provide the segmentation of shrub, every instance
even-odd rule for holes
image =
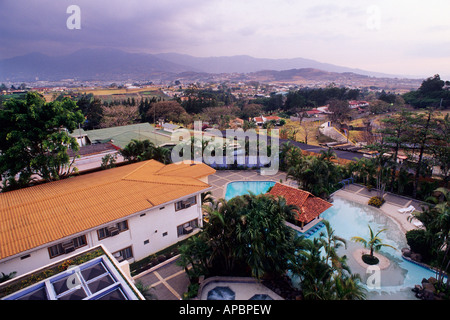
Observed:
[[[385,200],[379,197],[375,196],[371,198],[370,199],[368,203],[370,205],[375,207],[380,208],[385,201]]]
[[[421,229],[414,229],[407,232],[406,233],[406,238],[408,246],[409,246],[414,253],[418,253],[422,255],[422,257],[426,258],[430,256],[429,249],[430,247],[427,241],[425,233],[425,230]]]
[[[379,263],[379,259],[377,257],[369,255],[370,254],[365,254],[361,256],[363,257],[362,258],[363,262],[369,265],[375,265]]]
[[[183,294],[183,298],[184,300],[188,300],[196,297],[198,293],[199,288],[199,284],[197,283],[193,283],[195,284],[190,284],[188,287],[188,291]]]

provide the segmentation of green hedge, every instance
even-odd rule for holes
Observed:
[[[409,246],[414,253],[418,253],[422,255],[422,257],[426,259],[430,257],[429,246],[425,234],[425,230],[421,229],[412,229],[414,230],[407,231],[406,234],[406,238],[408,246]]]

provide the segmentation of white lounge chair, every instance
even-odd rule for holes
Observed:
[[[416,227],[420,228],[424,226],[422,222],[420,221],[414,221],[413,223]]]
[[[415,207],[411,205],[409,207],[405,208],[398,209],[399,212],[403,214],[411,214],[413,211],[414,213]]]

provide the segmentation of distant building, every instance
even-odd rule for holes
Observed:
[[[324,114],[329,114],[333,113],[328,110],[328,105],[324,106],[318,107],[315,109],[317,110]]]
[[[173,124],[167,123],[163,123],[162,125],[162,129],[165,131],[172,133],[176,132],[177,130],[182,128],[181,126]]]
[[[229,124],[231,128],[238,128],[243,127],[244,123],[244,120],[239,118],[235,118],[235,119],[230,120]]]
[[[350,109],[365,108],[369,106],[369,103],[366,101],[361,101],[351,100],[350,99],[349,104]]]
[[[75,138],[77,142],[80,147],[86,146],[91,144],[91,142],[87,134],[83,129],[79,128],[80,129],[73,130],[75,131],[71,134],[70,135]]]
[[[258,125],[262,125],[267,122],[270,121],[274,120],[278,124],[281,119],[281,118],[277,116],[259,116],[261,117],[257,117],[253,118],[253,121]]]
[[[324,114],[324,112],[320,110],[316,109],[311,109],[313,110],[309,110],[305,112],[308,117],[317,117],[322,114]]]

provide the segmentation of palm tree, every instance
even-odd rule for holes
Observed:
[[[152,158],[154,154],[155,146],[150,140],[145,140],[141,141],[134,139],[118,152],[123,156],[125,160],[132,162],[147,160]]]
[[[351,238],[352,241],[363,244],[365,248],[369,248],[370,250],[370,254],[369,254],[371,259],[374,259],[374,251],[377,252],[383,247],[389,247],[398,250],[392,246],[388,244],[382,243],[381,239],[379,236],[380,233],[385,231],[388,229],[383,229],[379,230],[375,235],[372,229],[369,224],[370,237],[367,240],[361,237],[357,237],[357,236]]]
[[[330,161],[337,158],[336,153],[331,149],[333,148],[329,148],[325,151],[321,151],[320,154],[319,158],[322,160],[325,160]]]
[[[430,246],[430,251],[434,252],[433,256],[438,256],[442,253],[442,259],[439,264],[437,278],[438,282],[442,284],[444,279],[444,275],[448,270],[450,266],[450,260],[449,256],[450,252],[450,192],[448,189],[441,187],[434,190],[434,196],[428,197],[426,200],[434,205],[433,206],[424,210],[420,213],[416,214],[408,219],[415,218],[422,222],[425,228],[425,235]],[[450,280],[447,278],[447,287],[450,287]]]
[[[177,262],[178,265],[184,267],[185,270],[192,284],[198,283],[200,276],[204,275],[208,275],[209,271],[211,254],[211,247],[206,238],[201,236],[190,237],[180,248],[180,257]]]
[[[247,275],[251,273],[255,278],[270,277],[275,278],[285,273],[288,267],[289,261],[293,251],[292,245],[295,235],[293,231],[285,225],[285,220],[293,216],[297,207],[288,205],[283,197],[277,198],[267,195],[258,195],[251,194],[236,197],[227,201],[222,198],[208,206],[204,207],[209,216],[209,221],[205,223],[203,235],[209,242],[211,249],[211,269],[217,273],[231,275]]]
[[[295,148],[295,146],[288,141],[289,142],[285,142],[280,145],[280,157],[279,155],[280,170],[285,171],[288,166],[287,165],[287,155],[289,151],[293,148]]]
[[[331,291],[331,284],[332,270],[329,265],[325,263],[321,253],[322,251],[323,245],[319,239],[315,238],[312,240],[308,239],[304,239],[302,243],[302,249],[296,257],[293,269],[293,272],[301,278],[301,288],[305,299],[322,300],[327,300],[332,298]]]
[[[224,199],[215,200],[210,206],[204,206],[208,216],[208,222],[204,224],[204,232],[202,233],[209,241],[211,248],[211,269],[213,270],[218,269],[223,274],[231,275],[236,263],[235,250],[237,246],[236,231],[236,225],[240,219],[239,210],[239,206],[244,204],[237,201],[227,201]]]
[[[214,197],[213,199],[212,192],[210,191],[206,191],[208,192],[203,192],[201,195],[201,201],[202,205],[208,204],[207,205],[214,203]]]
[[[252,121],[248,121],[244,120],[243,130],[256,129],[257,127],[256,123]]]
[[[1,272],[0,281],[0,283],[5,282],[11,279],[15,276],[17,272],[15,271],[8,274],[4,274],[6,273]]]
[[[325,261],[327,264],[331,262],[331,264],[335,269],[340,270],[343,268],[347,269],[346,265],[341,262],[343,262],[338,255],[336,250],[344,245],[346,249],[346,240],[343,238],[336,235],[329,222],[323,219],[323,223],[325,226],[326,233],[321,232],[319,236],[319,240],[324,248],[326,254]]]
[[[142,295],[146,300],[157,300],[157,298],[155,294],[151,291],[154,291],[154,288],[152,288],[149,286],[145,286],[142,281],[138,280],[135,284],[136,287]]]
[[[153,154],[151,158],[164,164],[168,164],[172,162],[171,159],[171,151],[167,148],[159,146],[153,149]]]
[[[334,276],[334,287],[335,298],[338,300],[364,300],[366,297],[366,290],[361,284],[361,278],[359,274],[353,274],[349,276]]]
[[[328,153],[322,155],[322,157],[311,156],[303,156],[295,158],[292,165],[288,168],[287,174],[287,178],[291,178],[297,182],[300,188],[322,198],[326,198],[340,179],[342,175],[341,173],[341,169],[329,160],[332,155]]]
[[[352,274],[350,269],[346,263],[346,256],[339,257],[336,250],[346,243],[345,240],[335,235],[333,230],[328,222],[324,221],[326,228],[326,232],[321,232],[318,238],[312,240],[299,237],[293,244],[297,253],[293,256],[291,270],[295,274],[299,276],[301,280],[301,286],[305,299],[324,300],[361,300],[365,298],[365,290],[360,281],[360,276],[357,274]]]
[[[381,144],[374,144],[366,147],[369,150],[376,152],[374,156],[371,160],[375,169],[376,188],[378,191],[378,196],[381,200],[383,198],[385,189],[392,171],[396,172],[395,171],[396,159],[394,159],[392,155],[390,156],[385,156],[389,150],[385,145]]]
[[[245,204],[241,209],[240,222],[236,227],[236,236],[238,240],[238,245],[236,249],[236,253],[239,258],[244,260],[251,270],[253,276],[259,279],[264,276],[273,277],[277,277],[283,274],[287,267],[288,263],[286,258],[291,250],[290,245],[294,235],[293,231],[288,227],[284,223],[287,218],[292,218],[298,208],[287,204],[286,200],[282,197],[275,198],[271,196],[263,195],[250,195],[241,196]]]
[[[289,168],[297,165],[302,163],[304,159],[304,157],[303,153],[301,149],[293,145],[287,144],[287,143],[283,145],[282,144],[281,151],[283,154],[283,156],[286,168]]]
[[[375,175],[376,171],[375,165],[373,160],[368,158],[361,158],[357,161],[358,165],[358,174],[363,180],[363,182],[366,186],[370,184],[373,179]]]

